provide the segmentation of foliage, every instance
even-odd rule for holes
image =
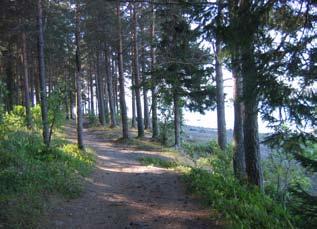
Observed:
[[[294,186],[299,185],[306,190],[310,187],[310,180],[306,173],[304,169],[295,159],[293,155],[282,150],[274,150],[268,157],[264,162],[264,170],[265,188],[265,192],[281,203],[285,206],[292,201],[291,194],[289,189]]]
[[[7,127],[9,129],[15,129],[22,128],[26,126],[25,112],[25,108],[23,106],[19,105],[15,106],[14,106],[12,111],[10,113],[6,113],[4,117],[4,121],[3,125]]]
[[[298,222],[301,227],[313,227],[317,225],[316,197],[310,192],[308,178],[306,177],[312,176],[315,171],[316,174],[317,168],[317,152],[316,150],[317,146],[315,133],[308,133],[298,132],[285,127],[279,129],[276,133],[266,139],[266,142],[273,147],[288,153],[287,155],[297,161],[297,169],[293,172],[296,176],[289,178],[293,180],[292,184],[289,188],[286,193],[289,197],[289,206],[296,215],[300,216]],[[301,170],[305,170],[305,176],[298,176]]]
[[[170,145],[174,143],[174,138],[173,140],[174,132],[174,125],[172,113],[172,108],[166,104],[161,106],[160,114],[159,119],[160,117],[159,128],[159,132],[160,142],[164,145]]]
[[[92,113],[88,113],[88,117],[87,115],[88,121],[90,126],[96,126],[98,122],[98,119],[96,115]]]
[[[290,213],[278,203],[268,196],[262,193],[255,187],[251,187],[240,183],[233,175],[232,158],[232,150],[230,147],[225,151],[220,150],[218,145],[210,143],[204,147],[201,145],[191,147],[187,145],[187,149],[193,150],[206,148],[211,151],[210,155],[205,157],[209,163],[211,169],[209,170],[198,168],[191,169],[189,173],[185,174],[185,180],[188,185],[190,191],[201,196],[203,201],[217,210],[228,220],[232,227],[241,228],[292,228]]]
[[[155,166],[165,168],[173,168],[177,167],[177,163],[175,161],[165,160],[160,158],[148,157],[144,157],[139,159],[139,161],[144,165],[151,166]]]
[[[18,128],[6,132],[4,136],[1,136],[0,149],[0,217],[1,225],[6,228],[15,227],[27,228],[35,227],[41,213],[45,207],[47,200],[48,194],[61,194],[69,199],[78,196],[81,190],[81,176],[85,176],[91,171],[94,161],[92,152],[80,151],[76,145],[65,143],[66,141],[54,140],[51,148],[47,149],[43,143],[39,132],[32,132]]]

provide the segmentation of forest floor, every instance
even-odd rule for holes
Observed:
[[[69,229],[74,228],[109,228],[113,229],[118,228],[212,228],[222,228],[221,223],[211,218],[212,211],[204,207],[200,204],[198,199],[186,193],[186,188],[181,178],[181,174],[173,170],[143,165],[139,162],[140,158],[151,157],[157,157],[163,159],[168,159],[168,154],[162,154],[161,150],[150,147],[136,147],[132,144],[123,143],[117,140],[117,135],[120,131],[101,128],[89,128],[84,130],[84,139],[86,146],[94,149],[96,153],[96,166],[95,170],[85,182],[83,194],[79,198],[70,200],[56,200],[43,218],[39,228],[65,228]],[[76,131],[73,125],[69,125],[64,128],[68,138],[72,141],[76,141]]]

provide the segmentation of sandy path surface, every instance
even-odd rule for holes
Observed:
[[[61,202],[58,206],[48,211],[44,225],[43,223],[41,228],[89,228],[93,229],[100,228],[107,228],[111,229],[120,228],[169,228],[173,229],[182,228],[221,228],[216,223],[210,219],[210,210],[202,208],[198,201],[185,193],[185,188],[178,173],[170,170],[155,167],[143,166],[138,162],[137,158],[148,156],[159,156],[159,152],[147,151],[137,151],[133,150],[127,146],[121,146],[105,140],[100,137],[101,133],[97,133],[86,129],[84,135],[85,144],[93,148],[96,152],[96,169],[87,180],[84,192],[80,198],[68,201]],[[73,129],[68,129],[70,139],[74,139],[76,135]]]

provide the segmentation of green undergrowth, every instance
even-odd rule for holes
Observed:
[[[291,217],[289,212],[280,204],[267,195],[260,192],[257,188],[248,186],[240,183],[236,180],[233,174],[232,163],[232,150],[230,146],[226,151],[222,151],[215,142],[211,142],[203,145],[186,144],[183,148],[186,154],[190,156],[195,162],[195,166],[191,166],[185,165],[173,159],[169,160],[160,158],[144,158],[140,159],[142,164],[178,170],[182,173],[189,192],[196,195],[201,198],[202,202],[208,206],[214,209],[219,213],[219,217],[223,219],[225,224],[230,228],[293,228],[293,223],[295,219]],[[180,166],[183,169],[179,170]]]
[[[0,137],[0,228],[35,228],[40,216],[43,214],[50,198],[56,195],[65,198],[74,198],[79,196],[82,190],[83,177],[88,175],[92,171],[94,164],[94,153],[89,149],[85,151],[79,150],[76,145],[71,144],[59,137],[54,136],[50,148],[46,148],[43,144],[40,132],[36,130],[31,131],[27,130],[21,126],[18,128],[7,127],[5,123],[0,126],[4,131],[1,132]]]
[[[176,168],[179,165],[174,161],[172,161],[155,157],[144,157],[139,159],[139,160],[143,165],[150,166],[154,166],[163,168],[172,169]]]

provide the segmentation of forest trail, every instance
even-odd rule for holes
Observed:
[[[210,219],[211,209],[205,209],[198,203],[199,201],[185,193],[185,187],[179,174],[171,170],[149,166],[143,166],[138,162],[138,158],[143,157],[162,157],[158,152],[142,150],[136,150],[126,145],[121,145],[112,140],[106,140],[104,136],[105,131],[85,129],[84,134],[85,144],[95,150],[96,154],[96,168],[87,180],[83,194],[79,198],[67,201],[63,201],[48,211],[40,228],[90,228],[94,229],[99,228],[107,228],[111,229],[120,228],[158,228],[162,229],[169,228],[173,229],[182,228],[221,228],[215,221]],[[75,141],[76,137],[75,127],[67,127],[66,129],[70,140]]]

